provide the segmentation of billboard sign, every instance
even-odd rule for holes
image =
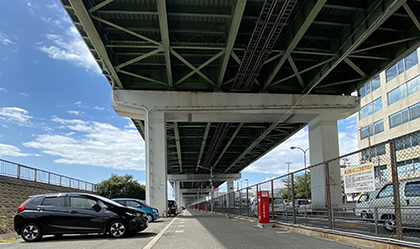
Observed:
[[[350,193],[369,192],[375,190],[374,171],[373,163],[372,162],[349,168],[344,169],[344,188],[346,194]]]

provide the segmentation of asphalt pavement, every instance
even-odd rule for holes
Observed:
[[[242,249],[263,248],[285,248],[289,249],[300,248],[346,249],[355,247],[320,238],[312,237],[307,236],[279,228],[259,227],[255,224],[250,222],[237,219],[228,218],[222,216],[195,210],[183,210],[181,214],[175,217],[161,218],[155,222],[150,223],[148,228],[144,231],[130,237],[118,239],[113,239],[106,236],[94,234],[92,235],[65,235],[61,238],[57,238],[53,236],[45,236],[40,242],[28,243],[19,238],[12,242],[0,243],[0,249],[3,248],[19,249],[24,248],[38,249],[55,248],[65,249],[84,248],[121,248],[166,249],[171,248],[178,249],[176,248],[233,249],[238,248]]]

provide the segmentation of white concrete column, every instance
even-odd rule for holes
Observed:
[[[227,193],[233,193],[234,191],[234,189],[232,189],[234,186],[234,180],[227,180]],[[234,201],[233,196],[234,195],[230,194],[226,204],[228,207],[233,206],[234,206]]]
[[[180,196],[181,198],[180,185],[180,180],[179,182],[178,180],[174,182],[174,197],[176,202],[179,208],[181,205],[181,200]]]
[[[149,110],[151,111],[146,112],[145,120],[146,154],[146,203],[154,207],[158,208],[159,211],[167,210],[167,170],[166,153],[167,149],[166,142],[166,131],[165,116],[163,112]]]
[[[339,146],[338,135],[337,116],[319,115],[308,123],[309,128],[310,164],[314,165],[339,156]],[[320,166],[310,168],[311,178],[311,198],[313,207],[326,207],[326,195],[325,174],[323,165],[318,165]],[[332,204],[338,204],[341,200],[341,184],[340,167],[329,167],[330,189]]]

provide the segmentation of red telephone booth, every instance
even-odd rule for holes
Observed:
[[[269,205],[269,191],[258,191],[258,210],[259,222],[262,223],[268,223],[270,222]]]

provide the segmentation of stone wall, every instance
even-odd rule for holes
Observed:
[[[8,232],[13,231],[14,227],[13,223],[13,219],[17,211],[19,205],[26,200],[29,196],[37,194],[49,193],[64,192],[76,192],[93,193],[93,192],[64,187],[42,183],[20,179],[9,177],[4,176],[0,176],[0,233]]]

